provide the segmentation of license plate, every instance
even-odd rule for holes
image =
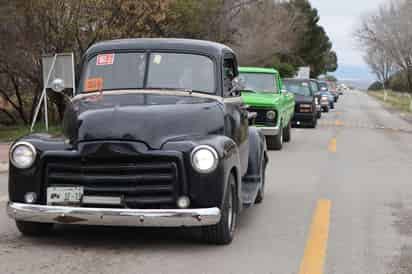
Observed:
[[[83,187],[48,187],[47,190],[47,204],[61,204],[76,203],[80,203],[83,195]]]

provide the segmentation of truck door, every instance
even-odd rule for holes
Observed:
[[[226,54],[223,63],[223,94],[225,106],[225,119],[226,135],[236,142],[239,149],[241,165],[241,174],[243,175],[246,173],[248,165],[249,147],[248,141],[249,135],[247,106],[243,102],[240,92],[231,92],[233,87],[232,82],[234,78],[238,76],[237,64],[235,56],[232,54]]]

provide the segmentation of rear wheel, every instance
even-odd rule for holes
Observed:
[[[221,218],[218,224],[211,226],[207,226],[202,228],[202,233],[205,240],[210,243],[222,245],[225,244],[229,244],[233,239],[237,221],[238,213],[238,204],[236,183],[233,175],[230,175],[228,184],[227,189],[221,211]]]
[[[283,132],[284,130],[282,124],[280,124],[279,133],[280,134],[272,136],[266,136],[267,144],[268,149],[273,150],[281,150],[283,146]]]
[[[291,122],[289,122],[287,127],[285,129],[283,136],[283,141],[286,142],[290,142],[291,140]]]
[[[44,236],[48,235],[51,231],[53,227],[53,224],[47,223],[40,223],[21,221],[16,221],[16,225],[18,229],[23,235],[28,236]]]
[[[334,109],[335,107],[333,102],[330,106],[330,109]]]

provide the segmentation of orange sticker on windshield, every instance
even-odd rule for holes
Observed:
[[[86,79],[85,84],[85,90],[86,92],[90,92],[99,91],[103,89],[103,78],[89,78],[91,79]]]
[[[96,65],[99,66],[109,65],[113,65],[114,61],[114,57],[115,57],[113,53],[111,54],[101,54],[97,56],[97,58]]]

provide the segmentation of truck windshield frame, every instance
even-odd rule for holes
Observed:
[[[266,73],[243,72],[240,72],[240,78],[244,79],[245,90],[250,90],[259,92],[272,93],[277,93],[279,92],[276,81],[276,74]]]
[[[215,61],[208,56],[196,53],[174,52],[140,52],[142,51],[125,52],[121,52],[100,53],[92,57],[85,62],[81,75],[79,85],[79,93],[85,93],[101,91],[120,90],[158,89],[177,90],[184,90],[214,95],[217,93],[216,76],[216,68]],[[101,59],[105,61],[102,65]]]

